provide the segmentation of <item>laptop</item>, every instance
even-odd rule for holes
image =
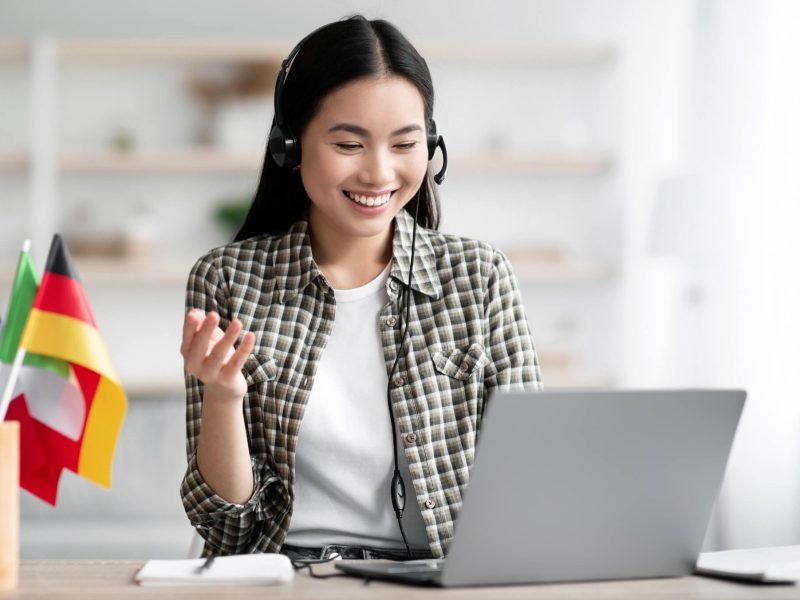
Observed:
[[[463,504],[446,559],[402,562],[366,561],[337,561],[336,568],[350,575],[438,586],[469,586],[684,576],[693,572],[721,484],[746,393],[739,390],[564,391],[496,393],[488,404]]]

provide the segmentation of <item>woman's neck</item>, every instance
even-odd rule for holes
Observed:
[[[343,235],[328,228],[315,228],[310,223],[310,235],[312,251],[316,264],[331,286],[336,289],[352,289],[364,285],[377,277],[385,268],[392,256],[393,227],[378,236],[362,238]]]

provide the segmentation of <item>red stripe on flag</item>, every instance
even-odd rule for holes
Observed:
[[[55,273],[46,272],[42,279],[34,302],[33,307],[41,310],[69,316],[87,323],[96,328],[96,324],[82,285],[78,280]]]
[[[31,417],[23,394],[11,401],[7,414],[7,420],[14,420],[20,422],[20,487],[52,505],[56,504],[60,476],[64,467],[63,454],[59,454],[52,445],[52,439],[48,439],[47,430],[59,436],[59,434]],[[76,443],[69,440],[74,446]]]

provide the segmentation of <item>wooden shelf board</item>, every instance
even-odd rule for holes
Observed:
[[[65,174],[108,174],[141,173],[176,174],[187,173],[255,173],[260,171],[264,156],[257,154],[234,154],[215,149],[186,149],[188,150],[136,151],[128,153],[118,153],[104,152],[90,153],[72,152],[63,154],[60,160],[61,171]]]
[[[241,40],[221,38],[165,38],[91,39],[65,38],[56,40],[60,58],[67,63],[93,63],[98,64],[156,62],[281,62],[295,44],[291,41],[268,42],[258,39]],[[472,64],[514,64],[548,66],[596,65],[609,63],[616,58],[617,52],[615,45],[606,43],[542,44],[531,46],[484,46],[457,44],[421,44],[417,46],[424,57],[433,62],[468,62]],[[0,40],[0,62],[23,62],[29,57],[30,42],[23,40]]]
[[[504,151],[493,153],[479,153],[452,157],[450,166],[454,173],[461,175],[471,174],[490,175],[534,174],[545,175],[600,175],[610,171],[614,163],[609,153],[581,153],[537,151]]]
[[[131,286],[150,286],[165,285],[183,287],[186,282],[195,258],[188,257],[184,259],[165,259],[153,257],[131,258],[90,258],[75,255],[74,260],[78,276],[82,282],[90,285],[117,286],[127,289]],[[7,260],[0,262],[0,290],[10,290],[16,267],[16,261]],[[5,301],[4,297],[0,299],[0,303]]]
[[[29,56],[29,43],[22,40],[7,40],[0,40],[0,64],[5,63],[23,63]]]
[[[424,45],[419,48],[422,55],[431,61],[452,62],[468,62],[472,64],[505,64],[543,66],[565,66],[596,65],[610,63],[616,58],[616,48],[610,44],[581,44],[540,45],[524,47],[496,46],[486,47],[458,45]]]
[[[194,262],[193,258],[165,260],[153,257],[131,258],[89,258],[80,256],[75,258],[76,268],[82,281],[94,285],[134,286],[145,285],[170,285],[181,286],[185,285],[190,270]]]
[[[292,48],[289,43],[268,43],[257,40],[209,39],[189,38],[185,39],[65,39],[58,42],[60,56],[66,63],[123,63],[152,62],[280,62]]]
[[[572,263],[557,264],[559,263],[537,265],[520,263],[518,266],[512,259],[515,274],[521,284],[535,284],[539,285],[554,284],[587,283],[600,283],[608,281],[613,278],[613,271],[610,267],[603,265]]]
[[[60,160],[61,171],[65,174],[97,174],[152,173],[169,174],[192,173],[251,173],[260,171],[263,161],[262,153],[247,153],[235,154],[212,148],[136,151],[128,153],[98,152],[71,152],[63,154]],[[452,171],[462,176],[471,174],[481,176],[518,174],[551,175],[597,175],[605,173],[611,169],[613,162],[609,154],[576,154],[543,151],[500,154],[481,153],[456,156],[450,162]],[[27,163],[21,157],[8,156],[9,165],[21,166]]]
[[[0,173],[21,173],[27,170],[29,163],[29,159],[27,154],[23,152],[12,152],[2,151],[0,154]]]

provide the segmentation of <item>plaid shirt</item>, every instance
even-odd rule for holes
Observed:
[[[253,469],[254,493],[244,505],[224,501],[205,483],[196,465],[196,446],[201,425],[202,383],[186,374],[188,467],[180,490],[188,518],[206,540],[204,555],[280,551],[291,520],[296,446],[303,413],[336,314],[334,293],[313,260],[306,220],[300,220],[285,234],[259,236],[218,248],[199,259],[189,275],[186,307],[219,312],[223,329],[235,317],[256,335],[255,349],[243,369],[249,386],[243,408]],[[445,556],[468,480],[486,399],[493,391],[541,388],[541,375],[518,288],[507,258],[488,244],[419,228],[417,234],[409,328],[397,370],[389,383],[393,412],[433,554]],[[404,210],[395,219],[392,263],[387,286],[389,301],[378,316],[387,375],[394,362],[402,334],[402,291],[408,278],[413,218]]]

